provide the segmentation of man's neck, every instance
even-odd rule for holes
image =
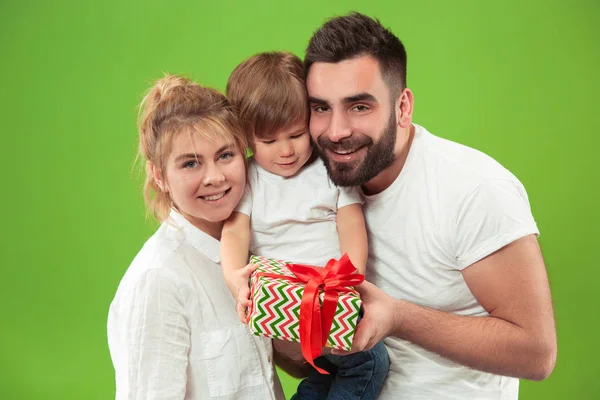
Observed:
[[[395,157],[393,163],[368,182],[361,186],[363,191],[366,195],[374,195],[382,192],[392,184],[400,174],[406,162],[413,140],[415,132],[414,125],[411,124],[408,131],[408,135],[402,135],[406,139],[400,143],[396,142]]]

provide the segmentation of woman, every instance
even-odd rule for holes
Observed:
[[[272,346],[270,340],[251,335],[246,326],[239,321],[235,309],[235,303],[224,282],[219,259],[219,241],[224,220],[228,218],[240,200],[245,186],[245,152],[247,145],[238,120],[224,96],[181,77],[167,76],[156,83],[142,103],[139,134],[141,155],[146,163],[145,199],[148,207],[162,224],[155,234],[146,242],[123,277],[109,311],[108,326],[109,346],[116,374],[116,399],[284,399],[272,362]]]

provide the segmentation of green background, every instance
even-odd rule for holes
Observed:
[[[135,125],[136,107],[144,92],[163,71],[186,74],[206,84],[223,90],[229,73],[242,59],[259,51],[283,49],[302,55],[310,35],[327,17],[356,10],[378,17],[402,39],[408,50],[408,84],[415,93],[415,121],[436,134],[475,147],[493,156],[519,177],[528,190],[550,278],[558,327],[558,361],[553,375],[542,383],[521,382],[521,399],[600,399],[599,296],[598,242],[600,169],[597,162],[599,125],[600,4],[597,0],[561,1],[506,0],[499,2],[459,1],[326,1],[282,2],[123,1],[107,0],[98,2],[25,0],[0,3],[0,112],[3,225],[1,246],[0,399],[114,399],[114,377],[106,340],[106,320],[109,303],[128,264],[156,226],[145,219],[140,176],[131,172],[137,144]],[[294,382],[284,378],[288,395]]]

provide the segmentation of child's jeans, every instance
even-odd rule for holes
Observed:
[[[292,400],[350,400],[354,399],[369,400],[375,400],[378,396],[389,369],[389,360],[386,348],[382,341],[370,349],[372,350],[341,356],[331,354],[315,358],[315,365],[327,371],[329,375],[321,374],[313,368],[307,377],[300,383]]]

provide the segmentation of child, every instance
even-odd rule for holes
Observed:
[[[248,190],[237,209],[224,225],[221,246],[221,254],[225,279],[231,292],[242,304],[247,301],[248,269],[244,269],[248,261],[248,252],[297,263],[323,266],[331,258],[339,259],[342,253],[347,253],[360,274],[364,274],[367,254],[367,240],[360,198],[356,190],[336,187],[330,182],[324,165],[313,151],[308,130],[308,104],[301,59],[289,53],[275,52],[255,55],[242,63],[234,70],[227,84],[227,96],[238,111],[254,154],[254,161],[249,168]],[[294,399],[375,399],[386,375],[389,363],[384,345],[380,343],[370,351],[346,356],[327,355],[315,361],[318,366],[329,371],[331,375],[321,375],[314,370],[300,384]]]
[[[271,341],[251,335],[246,326],[239,321],[234,310],[235,304],[224,282],[219,261],[219,241],[223,224],[238,204],[245,187],[245,151],[247,143],[238,119],[223,94],[176,76],[166,76],[155,84],[142,103],[143,112],[140,119],[140,154],[146,162],[145,196],[148,207],[162,224],[155,234],[146,242],[123,277],[109,311],[108,324],[108,341],[116,376],[116,399],[246,399],[250,398],[279,399],[284,398],[273,364]]]

